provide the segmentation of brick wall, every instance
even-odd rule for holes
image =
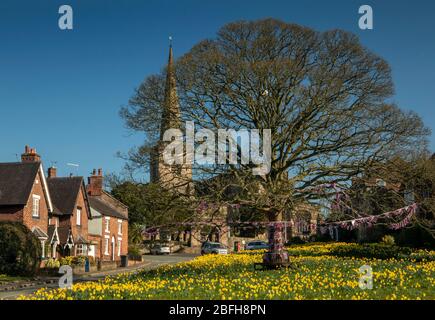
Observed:
[[[103,244],[101,236],[89,234],[88,236],[88,240],[95,246],[95,257],[96,259],[100,259],[102,257],[103,253],[102,249]]]
[[[72,216],[71,217],[71,225],[72,233],[75,240],[79,234],[85,239],[88,240],[88,218],[90,214],[87,206],[85,202],[84,194],[85,190],[82,186],[81,188],[76,201],[76,205]],[[77,209],[80,208],[81,212],[81,224],[77,226]]]
[[[45,197],[43,189],[41,172],[38,172],[37,176],[35,180],[27,203],[23,210],[23,224],[27,226],[31,231],[35,227],[39,227],[43,232],[47,233],[48,225],[48,211],[49,213],[47,201]],[[38,218],[32,217],[33,198],[32,195],[36,195],[40,197],[40,210]]]
[[[115,261],[121,260],[120,256],[128,254],[128,220],[122,220],[122,235],[118,234],[118,218],[114,217],[109,217],[109,232],[106,231],[105,224],[106,217],[103,217],[103,227],[102,244],[103,242],[102,249],[103,254],[101,260],[108,261],[112,260],[112,240],[114,237],[115,243]],[[118,239],[122,240],[121,241],[121,251],[118,257]],[[106,247],[105,249],[106,244],[105,239],[108,237],[109,240],[108,245],[108,254],[106,254]]]
[[[62,216],[59,219],[59,227],[70,227],[75,242],[79,235],[84,238],[82,239],[88,240],[88,219],[89,213],[88,208],[85,203],[84,194],[85,191],[83,187],[79,191],[72,215]],[[81,221],[80,225],[77,225],[77,209],[80,208],[81,212]],[[70,255],[75,255],[74,247]]]

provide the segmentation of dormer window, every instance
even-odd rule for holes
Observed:
[[[39,218],[40,214],[40,196],[36,195],[32,195],[32,217]]]

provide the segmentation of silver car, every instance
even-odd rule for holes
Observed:
[[[246,244],[245,246],[245,250],[254,250],[269,249],[269,244],[264,241],[256,240],[257,241],[252,241]]]
[[[215,242],[208,242],[204,243],[201,249],[201,254],[228,254],[228,249],[223,244]]]
[[[170,254],[171,252],[169,245],[163,244],[156,244],[150,249],[150,253],[153,254],[157,255],[162,254]]]

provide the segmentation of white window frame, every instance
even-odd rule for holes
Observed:
[[[87,256],[87,246],[84,244],[78,244],[76,248],[76,255],[79,256]]]
[[[81,226],[81,209],[77,208],[76,211],[76,224],[77,226]]]
[[[107,255],[108,257],[109,253],[109,249],[110,241],[109,236],[106,235],[104,239],[105,240],[104,243],[104,255]]]
[[[122,220],[118,219],[118,235],[122,235]]]
[[[118,258],[121,254],[122,238],[117,237],[119,238],[117,240],[118,250],[117,252]]]
[[[40,201],[41,197],[38,195],[32,195],[32,217],[37,218],[41,217],[40,216]]]
[[[105,217],[105,231],[106,233],[110,233],[110,217]]]

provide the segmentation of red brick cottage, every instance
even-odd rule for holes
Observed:
[[[102,170],[94,171],[92,176],[88,178],[89,185],[85,186],[84,177],[57,177],[56,168],[48,168],[48,178],[45,177],[40,157],[35,150],[26,146],[21,162],[11,163],[0,163],[0,221],[17,221],[22,223],[30,229],[40,240],[43,248],[42,258],[76,255],[90,256],[105,261],[120,261],[122,256],[128,254],[128,208],[103,190],[103,181]]]
[[[90,243],[88,237],[88,222],[90,215],[89,201],[87,195],[83,177],[56,177],[54,168],[50,168],[47,181],[53,203],[53,211],[50,215],[49,226],[54,229],[57,229],[59,244],[60,245],[56,250],[60,256],[81,255],[87,257]]]
[[[42,258],[47,256],[46,247],[51,241],[48,230],[48,216],[53,210],[50,194],[40,158],[35,149],[32,149],[26,146],[25,151],[22,155],[22,162],[12,163],[0,163],[0,221],[17,221],[22,223],[32,231],[41,242],[42,248]]]
[[[91,209],[92,220],[90,220],[89,229],[89,236],[94,242],[101,241],[95,249],[95,256],[99,256],[104,261],[117,261],[121,260],[121,255],[128,255],[128,208],[123,204],[113,197],[103,189],[103,178],[102,171],[100,168],[98,171],[94,170],[92,176],[88,178],[87,192]]]

